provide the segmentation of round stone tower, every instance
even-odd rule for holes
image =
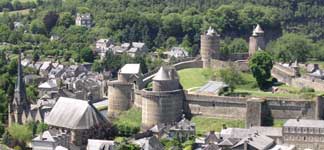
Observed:
[[[221,56],[220,55],[219,49],[220,43],[220,36],[217,34],[215,30],[210,27],[209,27],[208,31],[205,33],[201,35],[201,45],[200,52],[203,63],[203,68],[209,68],[211,64],[211,60],[214,59],[220,59]]]
[[[264,36],[264,32],[258,23],[256,27],[253,31],[253,33],[249,40],[249,56],[251,56],[258,50],[265,50],[266,45],[265,43]]]
[[[125,111],[129,109],[131,105],[131,101],[133,93],[133,84],[122,82],[118,81],[113,81],[108,83],[108,116],[109,118],[113,118],[117,116],[120,112]]]
[[[122,76],[118,76],[118,80],[108,82],[108,117],[111,118],[115,118],[120,112],[128,110],[130,108],[132,99],[133,97],[133,84],[126,81]]]
[[[145,89],[141,91],[142,99],[142,129],[148,129],[153,126],[157,124],[166,123],[173,123],[180,120],[183,108],[184,95],[179,82],[178,77],[174,68],[161,67],[159,71],[158,71],[153,79],[153,89],[150,91]]]

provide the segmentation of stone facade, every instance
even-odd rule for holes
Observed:
[[[133,84],[132,84],[125,82],[117,81],[113,81],[108,83],[108,116],[109,118],[113,118],[117,116],[120,112],[128,110],[130,108],[133,95]]]
[[[283,139],[285,144],[292,144],[296,146],[297,150],[311,149],[314,150],[320,150],[324,149],[324,121],[320,120],[309,120],[289,119],[284,125],[282,133],[283,133]]]
[[[75,20],[75,24],[78,26],[83,26],[89,28],[91,28],[92,24],[92,20],[91,15],[90,13],[86,13],[82,14],[77,13],[76,19]]]

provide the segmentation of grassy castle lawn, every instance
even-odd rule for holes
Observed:
[[[232,128],[244,128],[245,126],[244,121],[242,120],[237,120],[223,119],[213,118],[198,116],[194,116],[191,121],[196,124],[196,135],[200,136],[205,134],[209,132],[209,131],[213,131],[220,132],[224,123],[227,127]]]
[[[323,94],[323,92],[317,91],[310,93],[304,93],[299,91],[302,89],[284,85],[286,84],[277,85],[275,86],[279,88],[279,90],[283,92],[278,92],[274,94],[271,92],[265,91],[261,91],[258,87],[254,77],[249,73],[241,73],[242,78],[243,80],[243,84],[236,86],[234,92],[231,94],[236,95],[248,96],[261,97],[283,97],[301,99],[310,99],[314,98],[315,95]],[[214,71],[210,69],[194,68],[189,68],[191,69],[187,69],[179,70],[178,73],[180,79],[180,83],[181,83],[184,89],[196,88],[201,86],[207,83],[210,79],[215,78],[219,80],[216,71]]]
[[[134,108],[132,108],[127,111],[121,113],[119,117],[115,120],[114,121],[113,120],[114,124],[119,125],[130,126],[128,127],[138,128],[136,127],[140,128],[141,124],[141,109],[133,107]]]

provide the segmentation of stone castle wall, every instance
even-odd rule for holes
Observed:
[[[245,119],[246,107],[246,99],[244,98],[235,97],[213,96],[194,94],[190,94],[186,93],[185,96],[186,97],[186,101],[185,101],[189,107],[189,111],[194,115],[201,115],[205,116],[222,118],[239,119]]]
[[[212,61],[211,59],[211,67],[209,68],[216,69],[222,69],[228,67],[232,65],[239,70],[245,72],[249,71],[248,62],[244,61],[225,61],[213,59]]]
[[[319,79],[315,79],[307,78],[299,77],[301,78],[293,78],[291,82],[291,85],[297,87],[304,88],[302,87],[307,87],[312,88],[316,90],[324,91],[324,81]]]

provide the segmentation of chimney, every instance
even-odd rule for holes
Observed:
[[[298,117],[296,119],[298,123],[300,120],[300,116],[296,116]]]
[[[227,129],[227,128],[226,124],[222,124],[223,129]]]
[[[244,150],[248,150],[248,141],[246,139],[244,142]]]

